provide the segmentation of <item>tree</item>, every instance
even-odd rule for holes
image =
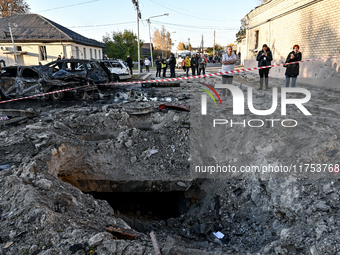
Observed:
[[[162,26],[161,32],[159,29],[156,29],[155,31],[152,39],[153,45],[155,50],[163,50],[169,52],[171,51],[172,42],[171,38],[171,34]]]
[[[1,18],[4,18],[15,14],[19,14],[28,13],[30,9],[29,5],[26,2],[26,0],[0,0],[0,14]]]
[[[185,46],[184,42],[179,42],[178,47],[177,45],[177,50],[186,50],[186,44]]]
[[[125,60],[128,54],[135,61],[139,60],[138,59],[138,39],[136,35],[131,31],[127,30],[124,30],[124,32],[112,32],[111,36],[107,33],[103,38],[105,45],[108,57],[110,58],[119,59]],[[142,47],[143,43],[144,42],[140,41],[140,47]]]
[[[215,54],[216,53],[224,48],[220,45],[219,44],[215,44],[215,48],[214,46],[215,50]],[[212,55],[213,53],[213,47],[208,47],[206,51],[207,51],[208,55]]]
[[[236,36],[236,40],[237,42],[241,42],[242,41],[242,37],[245,36],[246,36],[246,20],[244,17],[241,21],[241,25],[240,29],[237,33]]]
[[[183,43],[185,42],[180,42],[177,47],[177,50],[190,50],[191,52],[192,47],[191,43],[187,44]]]

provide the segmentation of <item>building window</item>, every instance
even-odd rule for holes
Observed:
[[[101,55],[101,51],[99,49],[98,51],[98,59],[102,59]]]
[[[90,49],[90,59],[92,59],[93,58],[92,53],[92,49]]]
[[[40,59],[41,61],[46,60],[47,60],[47,55],[46,46],[39,46],[39,53]]]
[[[94,49],[95,59],[97,59],[97,51],[98,50]]]
[[[17,46],[17,51],[22,51],[22,47],[21,46]]]
[[[259,43],[259,31],[255,31],[255,49],[258,49]]]
[[[76,47],[76,58],[79,59],[79,49],[76,45],[75,49]]]
[[[86,54],[86,48],[83,48],[83,58],[86,59],[87,59]]]

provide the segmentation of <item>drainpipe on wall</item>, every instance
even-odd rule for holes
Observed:
[[[250,16],[246,15],[246,19],[247,17],[246,22],[246,55],[244,59],[245,60],[249,59],[248,58],[248,54],[249,50],[248,44],[249,30],[249,17]]]

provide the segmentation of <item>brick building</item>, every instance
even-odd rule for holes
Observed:
[[[246,39],[245,62],[244,60],[245,67],[250,67],[257,66],[256,55],[264,43],[268,44],[273,53],[273,63],[280,63],[284,62],[293,45],[299,43],[303,59],[328,56],[333,55],[340,55],[340,0],[271,0],[264,4],[259,6],[247,14],[245,18],[248,24]],[[326,86],[331,87],[339,87],[340,79],[340,58],[305,63],[300,65],[300,75],[298,81],[309,84]],[[285,68],[281,67],[274,67],[270,72],[271,77],[284,77]]]

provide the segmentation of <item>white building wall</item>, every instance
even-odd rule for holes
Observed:
[[[38,65],[40,61],[43,65],[55,60],[58,58],[58,55],[65,56],[65,58],[71,58],[72,55],[76,59],[76,46],[79,50],[79,58],[84,59],[85,57],[83,52],[85,47],[86,51],[86,59],[90,59],[90,49],[92,49],[92,53],[96,48],[97,52],[97,58],[102,58],[102,48],[96,47],[87,46],[79,44],[73,43],[15,43],[15,46],[21,46],[22,51],[27,53],[18,57],[19,62],[23,62],[22,64],[27,66],[32,65]],[[15,58],[14,54],[4,54],[10,51],[14,51],[12,43],[2,43],[0,50],[0,59],[5,60],[7,66],[15,65]],[[47,59],[42,61],[39,46],[46,46]],[[7,50],[3,50],[5,46]],[[93,56],[94,59],[94,53]]]
[[[334,55],[339,55],[340,49],[340,0],[272,0],[250,12],[246,18],[249,18],[249,30],[247,30],[247,45],[245,67],[249,68],[257,66],[254,50],[261,50],[262,44],[267,44],[271,49],[273,53],[273,63],[283,63],[294,44],[299,44],[303,59],[323,57]],[[309,84],[331,87],[339,87],[340,77],[340,58],[303,63],[300,66],[300,73],[298,81]],[[285,68],[281,67],[276,67],[269,70],[272,77],[284,78]],[[255,49],[255,36],[257,30],[259,35],[257,49]],[[278,17],[272,20],[267,21],[274,17]]]

